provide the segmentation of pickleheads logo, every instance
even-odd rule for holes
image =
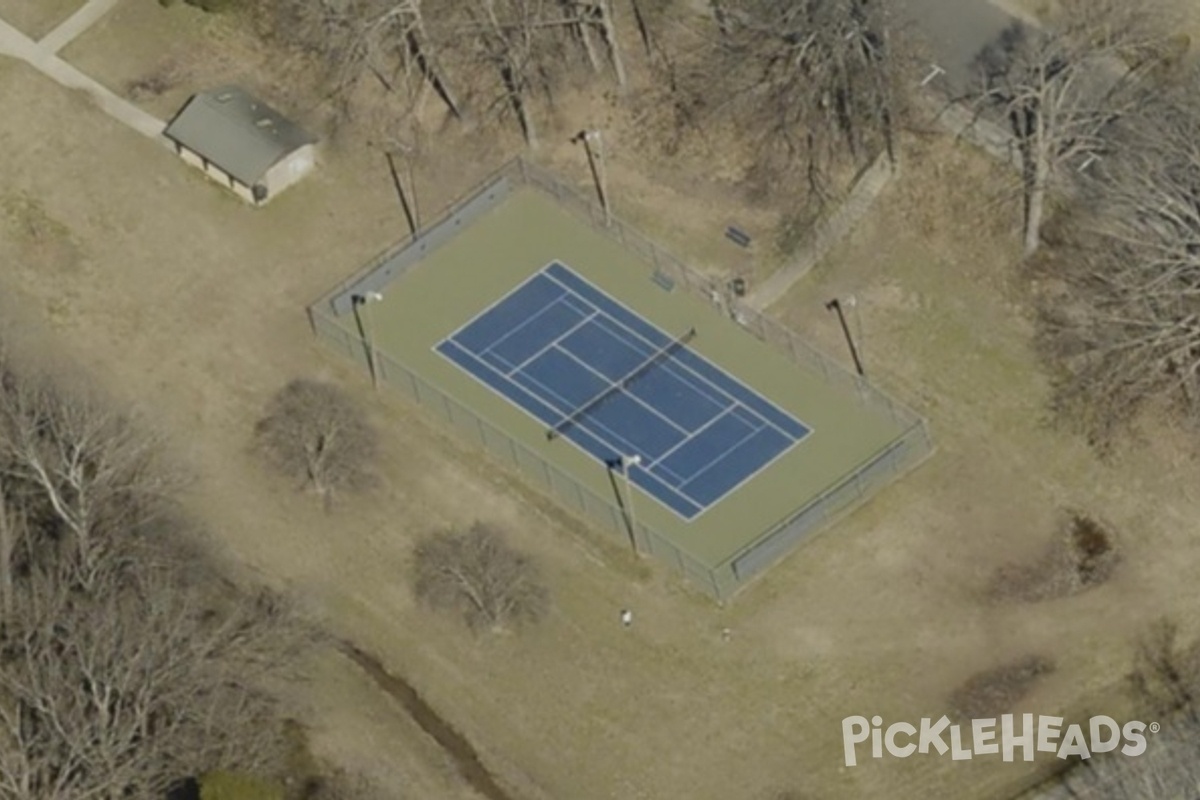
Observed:
[[[998,718],[972,720],[966,725],[952,724],[946,715],[935,721],[924,717],[917,726],[903,721],[892,723],[885,728],[881,717],[850,716],[841,721],[846,766],[856,766],[858,762],[858,746],[870,740],[871,758],[882,759],[885,753],[896,758],[905,758],[915,753],[944,755],[949,752],[952,760],[969,760],[977,756],[1000,755],[1005,762],[1012,762],[1019,750],[1024,761],[1034,761],[1035,752],[1053,753],[1060,759],[1076,756],[1087,760],[1093,754],[1119,750],[1125,756],[1138,756],[1145,752],[1147,745],[1146,732],[1157,733],[1160,727],[1157,722],[1128,721],[1122,725],[1109,716],[1092,716],[1086,725],[1072,724],[1063,729],[1063,717],[1043,716],[1006,714]]]

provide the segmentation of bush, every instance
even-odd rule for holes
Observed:
[[[1103,584],[1110,578],[1119,560],[1116,534],[1112,528],[1084,512],[1072,511],[1066,515],[1055,537],[1040,556],[1031,563],[1006,565],[998,570],[988,593],[995,599],[1004,600],[1038,601],[1068,597]]]
[[[231,11],[236,9],[238,5],[238,0],[182,0],[187,5],[196,7],[207,13],[221,13]],[[170,7],[176,5],[178,0],[158,0],[160,5],[164,7]]]
[[[264,416],[256,426],[256,434],[260,448],[279,470],[309,486],[328,502],[337,491],[362,488],[370,482],[371,469],[377,452],[375,433],[366,420],[365,414],[341,389],[330,384],[306,379],[296,379],[284,386],[268,403]]]
[[[548,593],[540,581],[537,569],[528,557],[508,545],[501,532],[478,522],[465,532],[445,531],[429,536],[418,544],[414,552],[415,590],[418,599],[433,608],[458,612],[472,629],[487,626],[497,629],[515,622],[534,622],[542,616],[547,607]]]
[[[1040,677],[1053,672],[1055,666],[1051,661],[1039,656],[1030,656],[978,673],[970,678],[951,695],[950,701],[952,709],[962,719],[975,719],[992,718],[1005,713],[1011,713],[1018,702],[1025,696]]]
[[[242,773],[216,771],[202,776],[200,783],[200,800],[284,800],[284,789],[275,783]]]

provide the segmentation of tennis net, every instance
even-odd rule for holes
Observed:
[[[608,386],[565,416],[547,430],[546,435],[548,440],[553,440],[567,431],[584,415],[613,395],[625,389],[648,370],[670,356],[693,339],[697,330],[693,327],[654,352],[626,375]]]

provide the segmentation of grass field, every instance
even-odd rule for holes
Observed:
[[[248,209],[171,157],[24,67],[0,63],[0,92],[23,113],[0,127],[0,174],[6,195],[37,199],[38,215],[69,247],[29,239],[27,221],[6,216],[0,242],[3,288],[41,318],[76,359],[166,430],[197,478],[188,502],[231,563],[286,591],[331,630],[375,652],[477,746],[489,767],[521,798],[767,800],[784,788],[815,798],[1003,798],[1029,779],[1030,765],[912,758],[841,768],[840,719],[849,714],[879,714],[896,719],[942,714],[952,689],[978,671],[1027,652],[1050,656],[1059,664],[1025,702],[1034,713],[1088,710],[1119,715],[1129,704],[1118,690],[1138,636],[1153,618],[1175,612],[1187,637],[1196,634],[1194,576],[1200,549],[1191,530],[1200,510],[1200,467],[1178,431],[1152,429],[1105,464],[1046,418],[1047,377],[1034,355],[1017,269],[1016,203],[990,191],[1007,182],[980,154],[947,141],[906,142],[905,177],[885,192],[868,222],[773,310],[831,352],[841,352],[840,332],[822,304],[830,295],[858,295],[868,373],[929,416],[940,450],[925,466],[772,570],[724,610],[680,589],[675,577],[577,531],[574,521],[429,420],[423,410],[388,393],[373,395],[366,377],[313,343],[299,309],[397,236],[401,223],[384,165],[370,152],[329,149],[320,171],[263,210]],[[250,431],[270,393],[298,374],[326,377],[350,388],[385,432],[379,491],[327,514],[266,473],[249,452]],[[549,619],[524,635],[474,640],[454,624],[416,608],[407,585],[409,547],[424,532],[478,519],[503,525],[545,572],[555,602]],[[392,707],[332,659],[315,666],[303,693],[319,751],[361,764],[423,798],[469,797],[411,725],[393,724]],[[1125,536],[1125,559],[1112,582],[1077,597],[1036,605],[996,606],[981,591],[999,564],[1040,554],[1062,506],[1079,505],[1113,522]],[[472,146],[449,136],[417,166],[424,207],[437,208],[480,178],[485,164],[464,156]],[[691,215],[688,185],[642,207],[670,246],[709,231],[719,212]],[[654,157],[614,140],[612,177],[617,201],[655,176]],[[145,46],[114,27],[104,34],[112,48]],[[616,611],[629,606],[638,613],[634,628],[621,630]],[[550,144],[546,158],[566,160],[574,150]]]
[[[12,25],[26,35],[36,40],[46,35],[83,5],[84,0],[0,0],[0,18]]]
[[[434,348],[446,336],[555,258],[665,331],[679,331],[694,327],[701,332],[689,347],[745,382],[813,429],[810,435],[725,499],[694,520],[685,520],[644,494],[638,502],[639,522],[665,536],[671,545],[711,571],[892,442],[904,429],[889,417],[864,405],[852,392],[839,390],[753,337],[717,310],[680,290],[668,292],[650,281],[650,269],[630,252],[554,204],[553,200],[533,188],[522,188],[466,228],[417,267],[384,289],[384,301],[371,305],[370,322],[381,356],[392,358],[572,477],[594,495],[616,504],[609,474],[584,451],[544,437],[546,427],[438,354]],[[472,442],[483,445],[480,433],[472,421],[457,420]],[[354,331],[353,317],[347,313],[340,320],[346,330]],[[407,376],[396,375],[396,385],[411,392]],[[436,415],[446,416],[438,403],[432,403]]]

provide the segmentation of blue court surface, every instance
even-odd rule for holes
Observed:
[[[640,457],[640,464],[629,468],[630,481],[687,520],[698,516],[809,434],[807,426],[693,351],[680,338],[684,331],[665,333],[557,261],[538,272],[437,345],[440,354],[546,425],[547,437],[565,445],[568,440],[608,467],[623,458]]]

